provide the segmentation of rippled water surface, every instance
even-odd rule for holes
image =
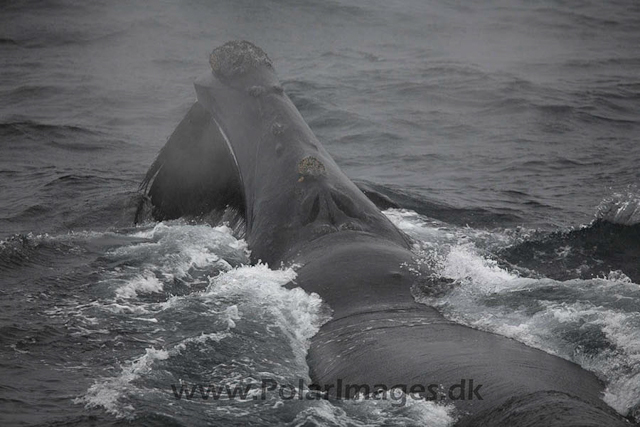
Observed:
[[[283,383],[309,378],[305,357],[308,341],[329,315],[318,296],[282,286],[296,276],[295,270],[249,265],[242,223],[170,222],[133,225],[138,186],[157,153],[195,99],[192,81],[209,70],[208,53],[231,39],[250,39],[270,55],[285,89],[326,148],[351,179],[390,198],[397,206],[384,212],[416,241],[415,253],[438,275],[452,280],[450,289],[420,298],[460,323],[501,334],[573,361],[596,373],[607,385],[604,400],[621,413],[640,417],[640,189],[640,4],[634,1],[455,2],[451,1],[190,1],[136,2],[88,0],[2,2],[0,10],[0,418],[4,425],[281,425],[452,425],[455,415],[450,408],[421,401],[401,406],[368,401],[340,402],[270,399],[176,400],[171,385],[207,382],[233,387],[268,377]]]

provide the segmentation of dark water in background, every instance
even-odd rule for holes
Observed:
[[[306,378],[306,341],[326,317],[316,296],[282,287],[296,272],[248,265],[241,229],[175,222],[132,227],[132,200],[146,169],[196,97],[191,83],[208,69],[207,54],[220,43],[239,38],[254,41],[270,55],[287,92],[324,145],[348,175],[377,189],[406,209],[386,211],[390,218],[419,242],[415,251],[441,275],[455,279],[456,286],[444,295],[424,299],[461,323],[503,334],[571,360],[596,373],[608,384],[605,400],[622,413],[640,414],[640,189],[640,3],[633,1],[456,2],[214,1],[137,2],[91,1],[6,1],[0,4],[0,420],[5,425],[80,425],[96,423],[164,425],[319,423],[333,425],[448,425],[456,415],[446,408],[421,402],[399,408],[363,402],[232,401],[176,402],[169,386],[180,381],[234,384],[267,375],[283,381]]]

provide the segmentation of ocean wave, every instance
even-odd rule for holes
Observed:
[[[485,231],[448,225],[405,210],[387,210],[386,214],[393,223],[416,240],[415,256],[429,267],[445,286],[415,289],[417,300],[438,309],[449,319],[468,326],[513,338],[528,345],[575,362],[600,376],[607,384],[605,400],[621,413],[637,417],[640,406],[640,390],[634,382],[640,375],[640,317],[637,311],[640,294],[639,277],[629,273],[629,268],[608,270],[609,266],[587,253],[595,246],[602,245],[602,256],[619,251],[620,247],[611,247],[611,242],[622,247],[633,244],[638,252],[628,255],[625,266],[635,266],[640,255],[640,228],[597,221],[579,229],[551,233],[532,230]],[[592,271],[584,279],[571,269],[571,263],[581,266],[591,263]],[[505,260],[504,255],[510,255],[516,258]],[[583,253],[574,248],[579,243]],[[517,266],[507,261],[520,261]],[[614,254],[606,262],[613,262]]]
[[[59,185],[74,186],[74,187],[88,185],[98,185],[113,181],[115,178],[106,178],[94,175],[68,174],[61,176],[57,177],[52,180],[44,185],[44,187],[47,187]]]
[[[90,152],[97,151],[106,150],[112,147],[114,141],[106,141],[102,140],[98,143],[94,143],[85,140],[81,142],[70,141],[65,139],[61,140],[52,140],[47,143],[52,147],[69,151],[74,152],[80,151],[85,152]]]
[[[3,38],[0,38],[0,45],[16,45],[18,44],[15,40],[8,38]]]
[[[597,219],[589,225],[567,231],[559,231],[548,234],[542,233],[538,238],[518,243],[499,251],[498,256],[509,263],[535,271],[547,277],[559,280],[578,278],[586,279],[606,276],[611,271],[622,271],[634,281],[640,284],[640,268],[637,261],[640,257],[640,224],[625,225],[601,219]]]
[[[293,5],[297,8],[303,8],[308,10],[318,16],[331,16],[336,19],[349,19],[359,21],[376,16],[367,8],[360,6],[346,4],[335,0],[313,0],[307,1],[301,4],[291,0],[278,0],[274,3],[278,3],[279,7],[285,7]]]
[[[309,382],[305,357],[309,340],[328,316],[318,295],[306,293],[299,288],[288,289],[284,286],[296,277],[293,269],[273,270],[264,265],[239,267],[222,273],[210,279],[206,290],[173,297],[163,302],[150,302],[132,293],[118,305],[108,301],[83,309],[84,314],[105,310],[98,318],[110,315],[129,324],[151,324],[156,329],[148,335],[159,335],[158,344],[144,349],[145,354],[136,357],[125,363],[116,375],[100,378],[75,402],[91,408],[102,407],[119,418],[136,419],[142,415],[138,408],[161,408],[168,403],[187,412],[203,410],[195,399],[184,398],[184,402],[178,402],[166,391],[172,383],[189,388],[188,384],[215,384],[219,387],[244,387],[252,383],[259,396],[260,378],[271,377],[283,382],[290,382],[302,378]],[[250,393],[247,399],[242,397],[237,403],[225,397],[209,405],[214,411],[229,406],[243,413],[243,403],[256,400]],[[270,397],[270,404],[244,408],[251,413],[257,414],[277,403],[277,399]],[[154,277],[150,292],[163,292]],[[212,418],[218,420],[225,414],[218,414]],[[146,309],[133,310],[127,306]]]
[[[90,135],[94,136],[100,134],[100,132],[86,128],[74,125],[62,125],[48,124],[31,121],[18,121],[14,122],[10,122],[0,123],[0,136],[37,136],[60,137],[68,136],[73,134],[78,135]]]
[[[625,193],[615,193],[609,197],[605,198],[598,207],[596,213],[596,219],[614,224],[630,226],[640,224],[640,196],[637,191],[630,190]]]
[[[35,236],[31,234],[19,234],[10,237],[6,240],[0,242],[0,270],[5,272],[23,267],[29,265],[43,263],[47,258],[47,251],[55,251],[55,247],[47,246],[47,238],[42,236]]]
[[[405,209],[417,212],[422,215],[454,225],[483,227],[488,228],[520,224],[522,220],[520,213],[514,210],[510,212],[505,207],[499,211],[486,208],[464,208],[450,205],[440,201],[431,200],[403,189],[386,185],[382,185],[364,180],[355,180],[356,185],[381,209]]]
[[[323,402],[319,405],[307,408],[297,414],[291,425],[300,426],[304,425],[341,426],[369,426],[374,427],[391,426],[416,427],[420,426],[441,427],[451,427],[457,419],[457,412],[452,404],[447,405],[425,400],[415,400],[409,396],[404,395],[400,389],[386,392],[393,395],[394,400],[385,396],[384,400],[380,397],[364,396],[351,400],[345,401],[339,406],[333,405],[327,402]],[[404,398],[405,405],[400,406],[395,402]]]
[[[585,280],[577,279],[565,281],[520,277],[493,260],[480,255],[473,245],[464,244],[453,247],[441,262],[439,274],[455,281],[445,294],[426,295],[420,300],[437,308],[449,319],[472,327],[510,337],[536,348],[572,361],[597,374],[607,382],[607,402],[624,415],[640,402],[640,389],[631,383],[640,373],[640,349],[638,345],[640,321],[636,308],[640,295],[640,288],[621,273],[613,273],[607,278]]]
[[[132,361],[125,367],[120,375],[102,382],[97,382],[91,386],[85,395],[74,400],[75,403],[82,404],[89,408],[102,407],[117,417],[125,417],[130,416],[133,408],[129,405],[123,404],[121,402],[126,394],[131,392],[132,383],[143,376],[148,376],[156,363],[169,359],[169,353],[165,350],[160,349],[158,350],[152,347],[146,349],[146,353],[138,358]]]
[[[629,56],[625,57],[611,56],[610,57],[600,58],[569,58],[562,63],[564,66],[573,67],[581,69],[605,66],[615,66],[624,69],[635,69],[640,63],[640,56]],[[634,85],[637,83],[628,83]]]
[[[36,84],[24,84],[4,91],[2,94],[6,101],[4,102],[14,103],[18,103],[26,99],[50,99],[59,95],[64,89],[59,86],[54,85]]]
[[[603,15],[599,16],[592,16],[586,12],[577,11],[574,7],[574,10],[564,10],[561,8],[556,7],[552,8],[546,7],[540,7],[535,9],[535,12],[544,18],[539,22],[545,22],[549,27],[557,26],[561,27],[568,25],[574,25],[578,27],[586,26],[599,28],[604,27],[608,28],[620,26],[622,22],[616,19],[608,18]]]

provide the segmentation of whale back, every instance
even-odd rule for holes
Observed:
[[[452,323],[432,308],[416,302],[411,294],[413,286],[429,286],[430,274],[422,272],[420,264],[413,259],[410,240],[350,181],[324,149],[278,82],[270,60],[259,48],[248,42],[231,42],[215,50],[210,58],[212,71],[196,82],[198,100],[171,137],[145,178],[145,187],[152,183],[148,193],[159,215],[171,216],[229,205],[243,210],[247,225],[247,238],[253,262],[261,260],[277,267],[281,262],[296,266],[297,278],[289,284],[319,295],[332,311],[332,317],[311,340],[307,358],[312,380],[318,384],[335,386],[329,395],[335,397],[338,383],[392,386],[441,384],[448,386],[468,380],[483,385],[482,399],[452,399],[459,410],[472,417],[466,425],[490,426],[587,425],[593,420],[603,421],[602,425],[623,426],[625,421],[600,401],[603,385],[596,376],[573,363],[505,337]]]

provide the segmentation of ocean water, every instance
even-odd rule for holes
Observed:
[[[201,399],[199,391],[177,399],[173,389],[190,391],[193,384],[214,384],[232,389],[271,379],[280,383],[309,380],[305,357],[308,341],[329,315],[318,296],[282,286],[296,276],[295,269],[250,265],[241,220],[219,223],[180,220],[133,225],[139,183],[161,147],[195,99],[192,81],[209,70],[208,53],[228,40],[247,39],[261,46],[271,57],[285,89],[320,140],[351,179],[389,197],[395,204],[384,213],[415,240],[415,254],[450,285],[418,298],[460,323],[501,334],[575,362],[599,376],[606,383],[605,401],[622,414],[640,420],[640,6],[637,1],[483,1],[470,4],[454,1],[163,1],[31,1],[0,3],[0,421],[1,425],[55,426],[106,425],[453,425],[456,415],[452,408],[425,402],[296,400],[272,394]]]

